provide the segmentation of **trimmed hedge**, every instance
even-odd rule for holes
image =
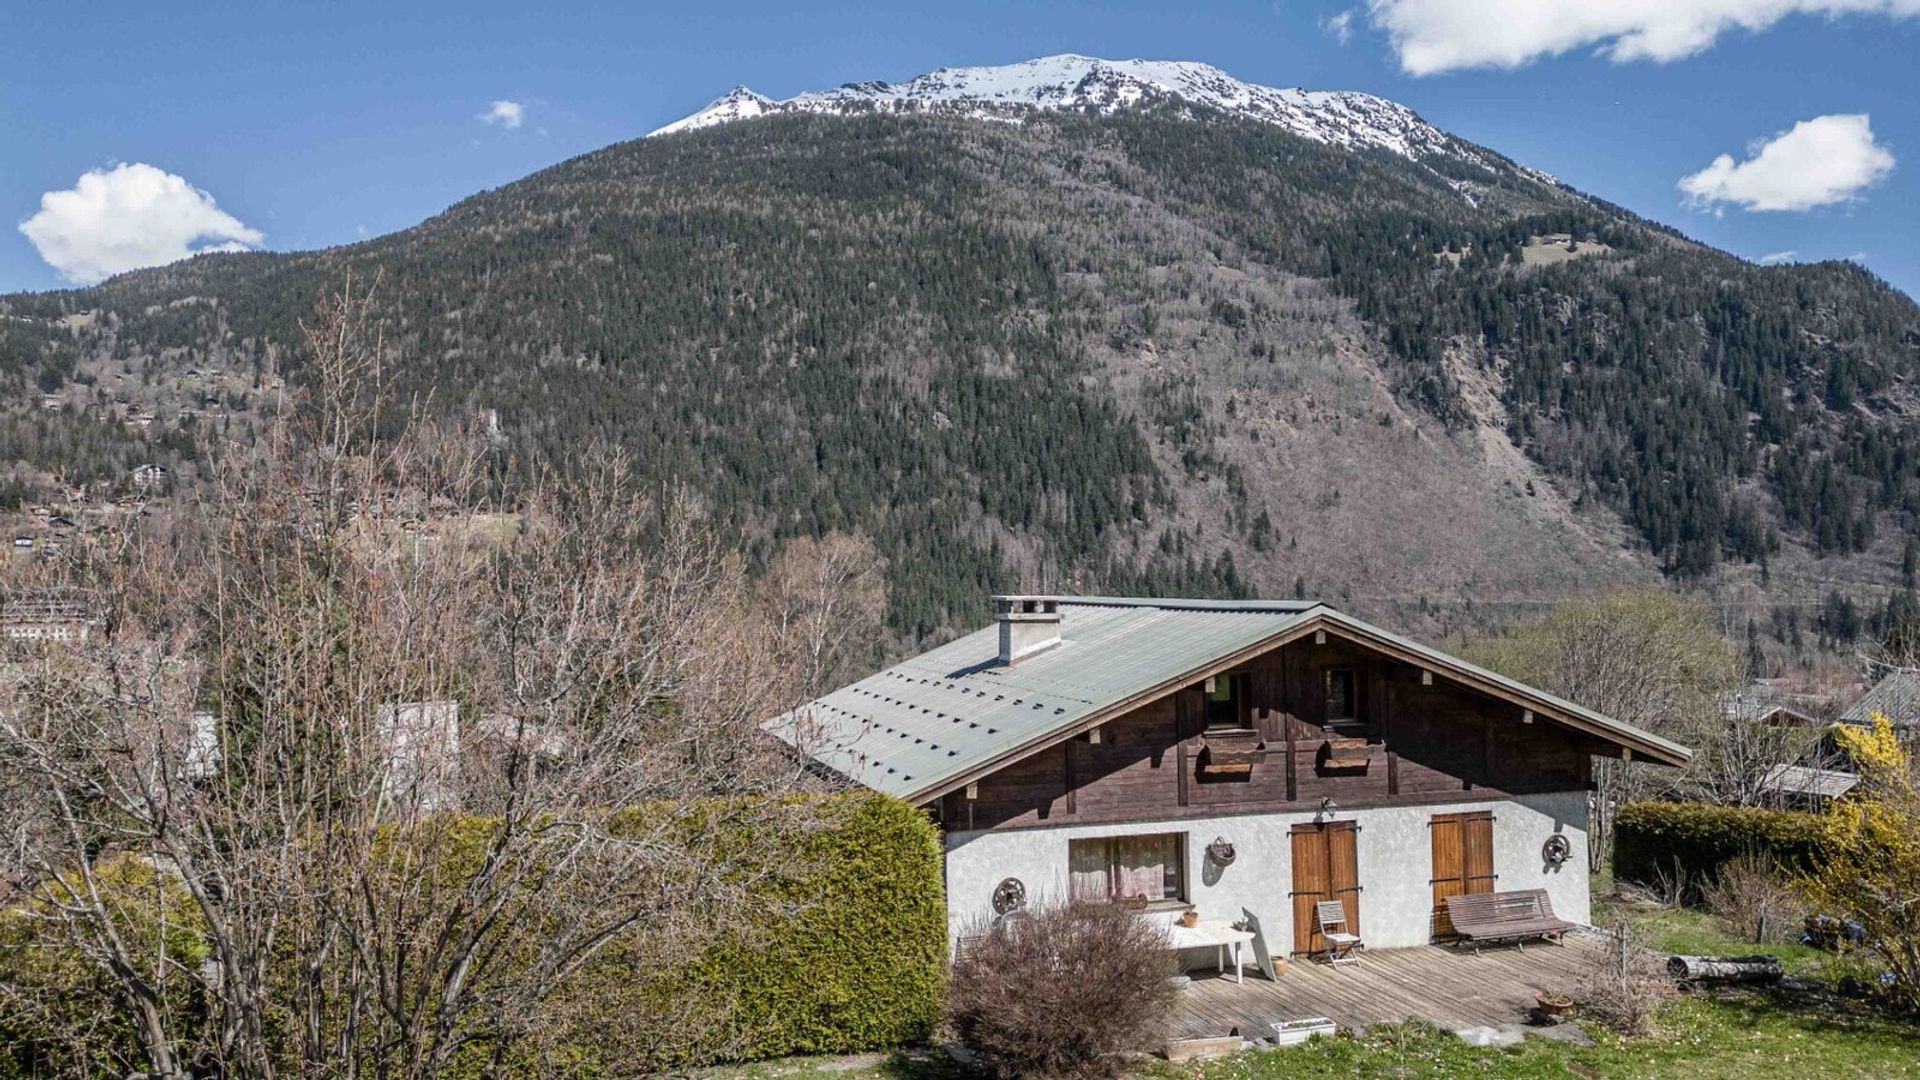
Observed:
[[[1765,854],[1790,871],[1811,869],[1817,852],[1823,822],[1815,814],[1691,803],[1634,803],[1621,808],[1614,823],[1614,872],[1616,879],[1644,883],[1675,879],[1681,873],[1694,882],[1714,876],[1725,862],[1747,854]]]
[[[827,796],[822,805],[832,824],[808,836],[797,860],[808,872],[755,883],[751,900],[767,917],[745,937],[704,949],[694,963],[657,973],[627,959],[618,942],[590,968],[569,1012],[576,1020],[545,1067],[563,1065],[570,1075],[622,1076],[651,1071],[800,1054],[847,1053],[924,1042],[945,1010],[947,931],[941,838],[928,816],[901,801],[873,794]],[[701,1038],[679,1044],[635,1043],[617,1018],[687,1009],[686,1025],[699,1025]]]
[[[795,807],[821,816],[820,827],[805,832],[795,873],[744,879],[749,907],[761,917],[741,934],[701,943],[693,962],[668,965],[648,961],[633,940],[616,939],[570,980],[547,1020],[505,1063],[507,1076],[615,1077],[803,1053],[853,1052],[925,1041],[945,1009],[947,944],[942,843],[929,817],[903,802],[871,793],[796,798]],[[32,988],[41,1001],[93,1008],[113,993],[59,943],[35,940],[44,924],[0,917],[0,986]],[[38,1075],[54,1062],[25,1055],[35,1035],[0,1010],[0,1077]],[[439,819],[451,829],[434,857],[458,863],[485,843],[484,818]],[[125,1073],[140,1057],[129,1032],[116,1062],[58,1062],[76,1073]],[[481,1040],[455,1060],[454,1076],[481,1075],[489,1048]],[[775,841],[742,828],[720,834],[722,845],[748,851]],[[203,955],[204,945],[189,926],[172,945],[185,956]],[[182,898],[170,906],[189,915],[197,911]],[[642,807],[615,817],[631,815],[637,824],[650,812]],[[134,895],[146,904],[152,874]]]

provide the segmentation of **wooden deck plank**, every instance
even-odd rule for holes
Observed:
[[[1276,982],[1251,973],[1241,986],[1229,976],[1198,977],[1183,994],[1175,1025],[1177,1038],[1224,1036],[1236,1028],[1245,1037],[1264,1037],[1276,1021],[1326,1015],[1342,1028],[1353,1029],[1416,1018],[1454,1029],[1523,1021],[1538,989],[1569,989],[1578,981],[1592,951],[1604,947],[1595,939],[1572,934],[1564,946],[1538,945],[1522,952],[1511,948],[1489,948],[1477,953],[1436,946],[1360,953],[1360,962],[1333,968],[1296,958]]]

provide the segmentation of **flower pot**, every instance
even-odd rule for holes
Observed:
[[[1572,1011],[1575,1006],[1574,1001],[1567,995],[1553,991],[1538,991],[1536,995],[1536,1004],[1540,1011],[1550,1016],[1560,1016]]]
[[[1181,925],[1191,928],[1197,926],[1199,919],[1196,911],[1188,910],[1181,915],[1180,919]]]

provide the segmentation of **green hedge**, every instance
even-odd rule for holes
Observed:
[[[625,1076],[640,1062],[651,1070],[810,1053],[846,1053],[923,1042],[944,1010],[947,929],[941,840],[929,818],[905,803],[875,794],[828,799],[832,825],[810,835],[798,864],[809,868],[802,876],[767,879],[753,885],[752,901],[767,918],[747,935],[704,949],[693,964],[649,976],[644,964],[629,961],[617,943],[583,980],[568,1045],[545,1059],[546,1070],[562,1065],[572,1075]],[[690,1007],[703,1036],[677,1045],[635,1044],[617,1018]]]
[[[662,964],[633,939],[615,939],[565,987],[539,1031],[514,1051],[505,1071],[511,1076],[611,1077],[803,1053],[851,1052],[910,1044],[928,1038],[944,1007],[947,943],[941,840],[929,817],[903,802],[872,794],[805,797],[794,804],[825,819],[804,835],[802,858],[775,862],[801,868],[787,874],[745,875],[733,885],[745,888],[749,909],[761,913],[756,925],[716,940],[702,940],[687,961]],[[30,988],[45,1001],[94,1008],[112,991],[58,943],[34,938],[45,926],[19,918],[0,918],[0,987]],[[23,1056],[34,1032],[14,1025],[28,1017],[0,1006],[0,1077],[34,1075],[56,1063],[76,1072],[125,1073],[140,1058],[130,1038],[114,1063],[57,1062]],[[485,819],[450,819],[436,858],[458,862],[485,842]],[[720,826],[720,842],[739,851],[778,846],[757,830]],[[455,1076],[480,1075],[487,1046],[477,1041],[455,1064]],[[642,828],[649,809],[616,814],[614,830],[625,816]],[[147,904],[153,878],[148,871],[136,901]],[[739,805],[715,802],[711,813],[723,818]],[[182,899],[169,906],[192,915],[196,909]],[[691,825],[714,826],[705,809]],[[182,941],[183,955],[192,953],[194,941]]]
[[[1767,855],[1790,871],[1810,868],[1817,852],[1822,820],[1814,814],[1690,803],[1635,803],[1620,809],[1614,824],[1614,872],[1616,879],[1646,883],[1675,879],[1680,873],[1696,881],[1714,876],[1724,862],[1748,854]]]

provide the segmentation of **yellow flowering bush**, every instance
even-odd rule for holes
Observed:
[[[1854,920],[1864,931],[1864,941],[1891,974],[1890,993],[1897,1005],[1920,1014],[1920,791],[1909,755],[1885,715],[1875,715],[1869,728],[1840,728],[1837,735],[1859,769],[1862,783],[1851,798],[1836,801],[1825,817],[1820,859],[1803,884],[1817,910]]]

